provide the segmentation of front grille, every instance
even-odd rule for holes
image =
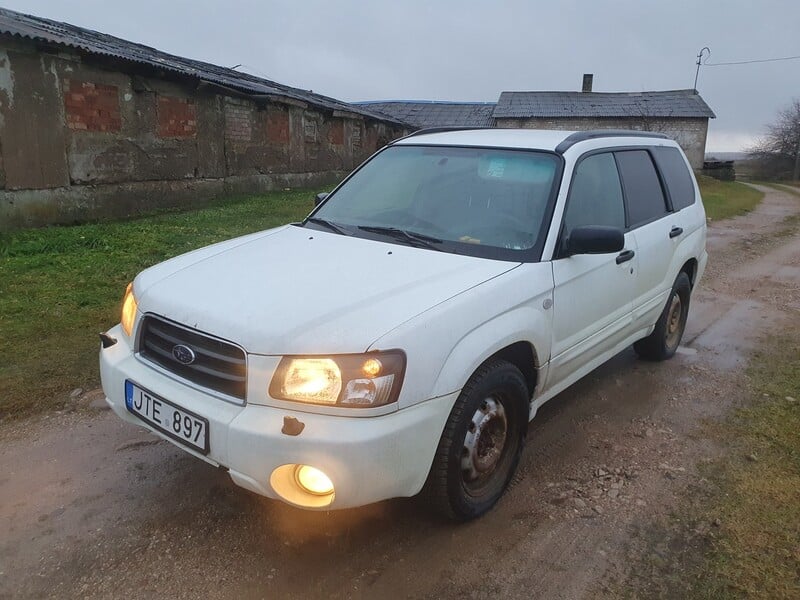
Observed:
[[[139,353],[141,357],[197,385],[243,400],[246,393],[246,355],[242,349],[232,344],[151,316],[145,316],[142,322],[139,343]],[[194,354],[194,360],[189,364],[183,364],[175,355],[174,350],[177,345],[187,346]]]

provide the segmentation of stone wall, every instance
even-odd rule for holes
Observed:
[[[141,70],[131,64],[5,37],[0,40],[0,230],[128,215],[154,208],[181,205],[200,205],[222,194],[258,192],[302,185],[322,185],[337,181],[385,143],[408,132],[391,123],[367,119],[358,114],[324,111],[290,98],[255,99],[191,79]]]
[[[683,118],[655,119],[644,117],[634,118],[529,118],[525,119],[513,118],[501,118],[496,120],[496,126],[503,128],[520,128],[566,130],[611,129],[630,129],[663,133],[678,142],[686,154],[689,161],[694,169],[699,170],[703,165],[708,125],[708,118]]]

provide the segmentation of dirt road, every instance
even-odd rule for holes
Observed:
[[[632,537],[657,513],[667,512],[685,490],[697,462],[719,451],[702,434],[701,422],[722,417],[740,398],[740,371],[751,349],[770,331],[800,315],[800,242],[798,197],[764,188],[767,194],[759,208],[749,215],[712,225],[709,232],[710,267],[693,300],[685,345],[674,360],[659,365],[640,361],[628,350],[546,405],[532,424],[520,471],[511,489],[488,516],[466,525],[445,524],[429,514],[420,500],[395,500],[347,512],[307,513],[253,495],[234,486],[223,473],[118,420],[89,395],[76,401],[77,410],[0,428],[0,597],[124,597],[457,598],[523,597],[574,598],[599,596],[627,570],[626,549]]]

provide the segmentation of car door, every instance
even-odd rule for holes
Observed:
[[[637,257],[636,240],[630,231],[625,236],[624,251],[606,254],[561,256],[557,253],[552,262],[554,280],[553,315],[553,339],[548,386],[556,385],[625,339],[631,332],[631,312]],[[575,169],[565,209],[561,233],[561,247],[574,227],[593,225],[611,226],[625,230],[625,211],[621,183],[613,152],[592,153],[580,159]]]
[[[666,197],[650,152],[645,148],[614,152],[622,182],[628,218],[628,227],[636,242],[638,261],[632,310],[633,330],[644,329],[655,323],[662,311],[672,285],[669,274],[673,253],[673,242],[671,237],[672,223]]]
[[[698,201],[693,178],[688,163],[679,149],[675,147],[661,146],[651,150],[658,168],[661,174],[671,211],[669,218],[669,236],[671,240],[673,257],[672,270],[674,275],[675,267],[696,256],[697,230],[705,226],[705,218],[697,205]]]

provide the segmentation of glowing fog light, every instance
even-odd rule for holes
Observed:
[[[121,325],[126,335],[130,337],[132,333],[137,307],[137,303],[133,293],[132,283],[129,283],[126,289],[123,301],[121,319]]]
[[[312,494],[322,496],[330,494],[334,491],[333,484],[328,476],[318,469],[307,465],[298,465],[295,470],[295,480],[302,489]]]

